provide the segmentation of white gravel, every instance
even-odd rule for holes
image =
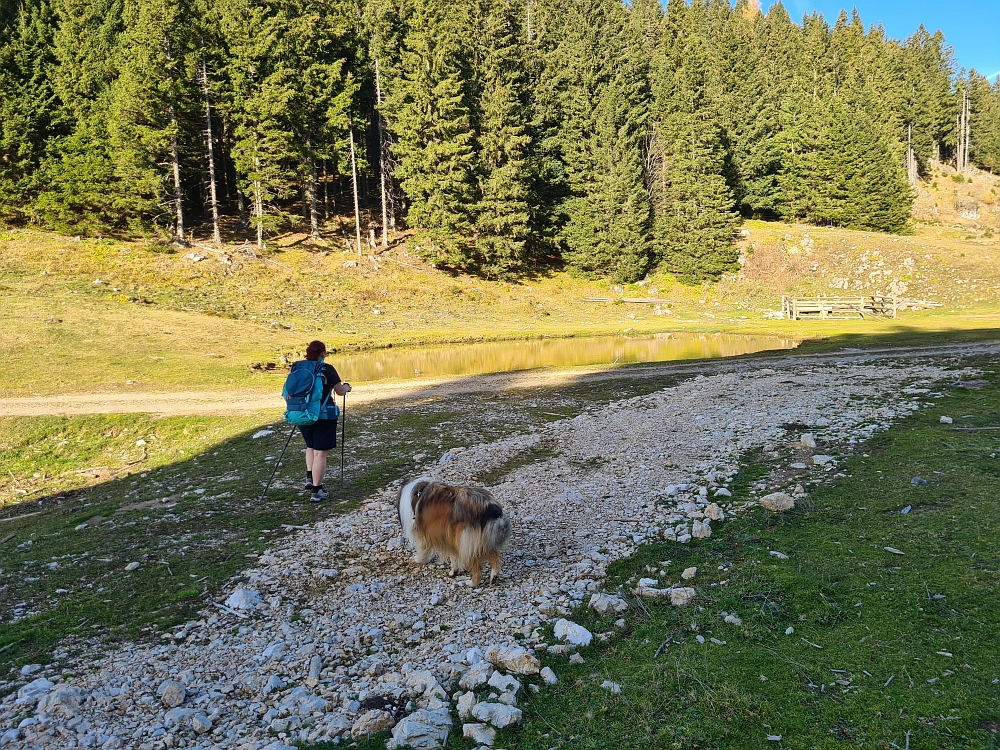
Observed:
[[[396,484],[376,493],[362,509],[302,530],[259,557],[257,564],[216,597],[217,604],[158,644],[131,644],[99,658],[74,664],[72,678],[46,674],[57,685],[8,697],[0,704],[0,746],[31,748],[99,747],[162,750],[169,747],[262,748],[277,744],[348,737],[353,726],[385,721],[381,709],[413,719],[397,730],[445,731],[458,678],[493,645],[519,642],[541,654],[539,626],[571,614],[601,588],[607,565],[652,539],[689,543],[694,520],[700,530],[757,502],[753,495],[719,493],[730,484],[742,454],[798,444],[801,429],[807,428],[829,461],[811,466],[792,481],[824,479],[836,472],[837,457],[910,411],[927,406],[935,394],[903,390],[969,374],[925,360],[868,362],[847,357],[776,370],[767,368],[696,377],[656,393],[600,407],[522,435],[452,453],[443,464],[435,460],[423,470],[449,482],[466,482],[530,448],[545,446],[553,457],[515,469],[493,490],[510,515],[514,530],[498,585],[472,589],[467,576],[449,580],[444,565],[415,566],[403,546],[395,510]],[[519,712],[493,707],[516,703],[519,680],[537,690],[538,675],[507,681],[500,676],[480,690],[500,685],[482,709],[483,695],[463,699],[481,721],[495,715],[512,722]],[[167,679],[183,685],[183,703],[171,709],[157,693]],[[782,488],[763,483],[754,489],[760,495]],[[547,670],[545,683],[558,679]],[[239,588],[253,593],[230,596]]]

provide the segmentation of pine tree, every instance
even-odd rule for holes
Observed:
[[[1000,79],[991,87],[987,79],[972,70],[968,76],[968,87],[970,95],[971,116],[970,129],[970,161],[981,168],[994,172],[1000,169]]]
[[[529,206],[532,172],[530,157],[531,136],[527,134],[526,73],[519,5],[511,0],[490,0],[482,20],[481,39],[482,55],[477,78],[481,83],[477,99],[479,178],[480,186],[475,228],[477,265],[488,276],[506,278],[524,270],[528,260],[530,232]]]

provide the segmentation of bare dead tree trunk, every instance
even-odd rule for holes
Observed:
[[[175,241],[182,246],[187,246],[185,232],[183,208],[183,195],[181,182],[179,150],[176,132],[176,110],[172,103],[169,109],[169,114],[171,129],[171,157],[174,186],[174,198],[176,213],[176,220]]]
[[[970,167],[971,135],[971,98],[966,90],[964,97],[965,99],[965,146],[963,151],[965,160],[963,171],[967,171]]]
[[[307,165],[308,171],[306,179],[306,193],[309,205],[309,215],[311,235],[311,239],[315,241],[321,239],[317,195],[317,184],[316,169],[314,161],[310,158]]]
[[[206,137],[209,179],[209,194],[213,225],[213,241],[221,244],[221,237],[216,178],[211,110],[210,91],[208,83],[207,65],[203,56],[202,61],[202,71],[201,80],[205,101]]]
[[[349,124],[349,145],[352,174],[352,180],[356,229],[357,251],[358,255],[362,255],[362,245],[359,202],[358,183],[358,175],[353,134],[353,124],[351,120]]]
[[[383,248],[388,247],[389,221],[389,214],[390,210],[388,198],[389,185],[387,143],[384,133],[382,117],[380,108],[383,102],[382,92],[380,82],[380,71],[379,60],[376,56],[375,63],[375,72],[377,116],[379,148],[382,225],[381,244]]]

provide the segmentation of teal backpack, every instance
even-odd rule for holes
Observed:
[[[297,426],[312,425],[320,419],[335,420],[339,418],[339,410],[335,401],[331,402],[332,390],[325,401],[322,396],[327,381],[324,372],[324,361],[302,361],[294,363],[284,385],[282,395],[286,403],[285,419],[289,424]]]

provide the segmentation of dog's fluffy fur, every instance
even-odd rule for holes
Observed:
[[[481,582],[483,559],[490,562],[490,583],[499,576],[502,550],[511,533],[510,524],[500,505],[487,490],[473,487],[447,485],[422,476],[404,485],[400,492],[398,508],[400,522],[405,536],[416,551],[415,562],[427,563],[436,551],[442,561],[450,559],[452,577],[464,569],[471,572],[473,586]]]

